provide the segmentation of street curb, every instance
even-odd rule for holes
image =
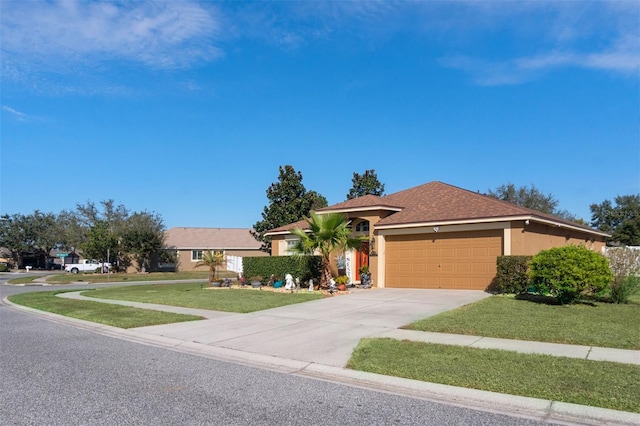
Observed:
[[[328,380],[387,392],[496,413],[525,417],[541,421],[557,421],[593,425],[640,425],[640,414],[608,409],[500,393],[452,386],[384,375],[317,364],[311,364],[300,374]]]
[[[88,331],[136,343],[159,347],[184,353],[288,374],[317,379],[451,405],[541,421],[550,421],[589,425],[640,425],[640,414],[595,407],[466,388],[427,382],[384,375],[248,352],[148,334],[132,329],[123,329],[59,315],[15,304],[4,298],[1,302],[14,309],[35,315],[50,321],[69,325]]]

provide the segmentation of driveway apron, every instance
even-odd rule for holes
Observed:
[[[464,290],[374,289],[366,290],[354,290],[351,294],[334,296],[310,302],[298,304],[247,314],[224,315],[219,318],[197,321],[136,328],[140,332],[186,341],[259,354],[340,367],[344,367],[360,338],[372,337],[407,324],[491,296],[483,291]]]

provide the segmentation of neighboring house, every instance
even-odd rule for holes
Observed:
[[[352,281],[359,281],[359,267],[369,264],[374,286],[404,288],[487,289],[496,277],[496,257],[503,255],[533,255],[544,249],[571,244],[581,244],[600,254],[608,234],[558,217],[515,205],[484,195],[436,181],[384,196],[367,195],[317,210],[318,214],[333,212],[344,213],[351,221],[353,233],[367,236],[369,241],[360,249],[337,255],[331,261],[345,269]],[[297,242],[290,230],[297,227],[306,228],[306,221],[300,221],[266,232],[272,239],[272,255],[289,255],[288,249]]]
[[[4,247],[0,247],[0,264],[4,264],[8,267],[13,267],[14,262],[12,257],[11,252],[8,248]]]
[[[206,267],[194,268],[198,261],[202,259],[202,255],[206,250],[221,251],[227,260],[226,270],[238,272],[242,272],[242,257],[266,256],[270,254],[260,250],[262,244],[252,236],[249,228],[202,228],[174,227],[165,232],[165,249],[176,251],[178,258],[178,269],[182,271],[201,270],[206,270]]]

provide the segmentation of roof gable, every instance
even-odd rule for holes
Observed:
[[[401,210],[402,206],[390,204],[387,198],[373,195],[364,195],[366,196],[359,197],[326,207],[317,210],[318,213],[340,211],[370,210],[375,209],[397,211]]]

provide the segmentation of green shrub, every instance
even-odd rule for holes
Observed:
[[[287,274],[291,274],[294,278],[298,277],[304,282],[311,278],[317,279],[321,276],[322,260],[321,256],[270,256],[268,257],[247,257],[243,258],[243,276],[248,277],[257,276],[270,277],[271,275],[284,277]]]
[[[9,266],[8,265],[4,263],[0,263],[0,272],[9,272],[10,270]]]
[[[497,259],[497,274],[496,279],[498,287],[501,293],[523,294],[527,292],[530,286],[530,280],[528,274],[529,263],[533,256],[499,256]]]
[[[589,250],[582,246],[569,245],[567,246],[553,248],[539,252],[530,262],[530,271],[529,275],[536,290],[541,293],[549,294],[557,299],[562,304],[575,302],[586,292],[596,293],[607,287],[611,283],[613,276],[606,258],[599,254]]]
[[[614,279],[609,288],[609,293],[612,301],[617,304],[628,303],[629,297],[636,293],[640,288],[640,277],[631,275],[624,277]]]

